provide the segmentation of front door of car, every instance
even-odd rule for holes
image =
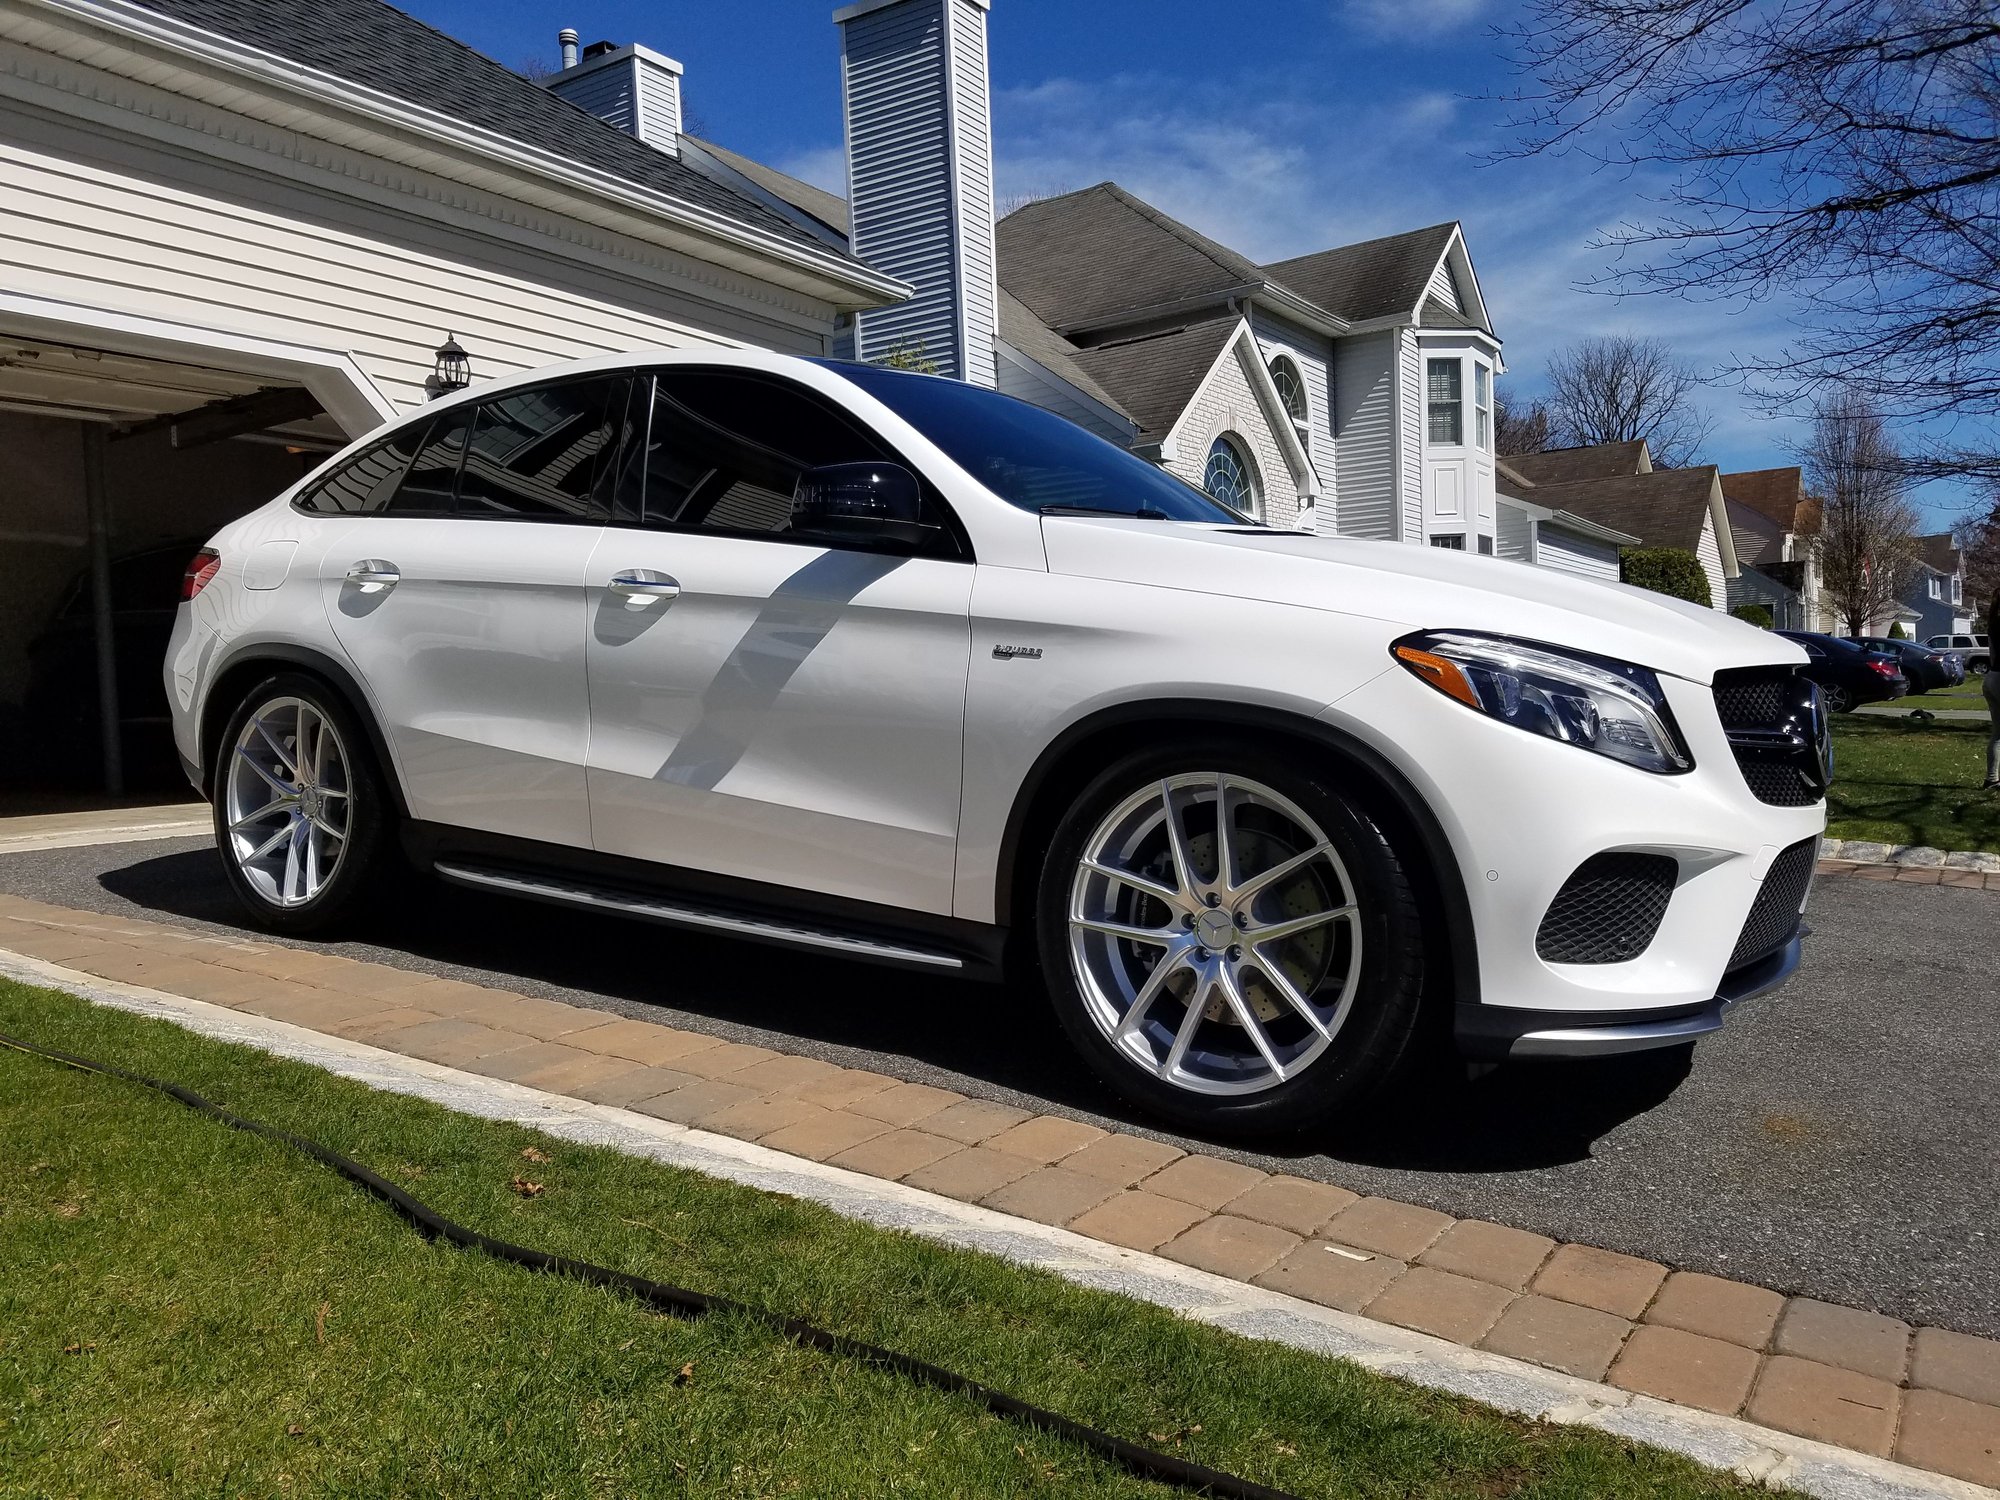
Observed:
[[[527,388],[438,414],[380,509],[340,526],[322,564],[322,590],[334,632],[356,667],[396,753],[413,817],[442,824],[585,848],[591,844],[584,764],[588,735],[584,587],[586,566],[604,527],[619,430],[627,414],[626,376]]]
[[[596,848],[666,865],[934,913],[949,913],[959,809],[972,565],[938,498],[926,491],[926,542],[899,550],[860,537],[834,542],[793,527],[792,498],[802,472],[829,464],[896,460],[875,435],[833,403],[791,382],[751,371],[675,367],[658,373],[646,431],[621,482],[620,505],[629,523],[608,530],[589,566],[587,656],[592,719],[588,780]]]

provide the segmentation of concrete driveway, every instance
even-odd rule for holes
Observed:
[[[1351,1188],[1966,1332],[2000,1334],[2000,893],[1842,878],[1821,880],[1810,914],[1816,931],[1803,972],[1788,988],[1736,1014],[1725,1033],[1700,1045],[1688,1073],[1656,1060],[1505,1068],[1471,1084],[1450,1075],[1411,1083],[1336,1136],[1308,1143],[1296,1154],[1224,1153]],[[1120,1120],[1033,996],[815,959],[428,885],[336,952],[593,1006],[1091,1120]],[[240,925],[207,838],[11,853],[0,859],[0,889],[70,906],[220,931]]]

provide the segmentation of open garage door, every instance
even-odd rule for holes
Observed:
[[[8,583],[0,592],[0,801],[29,806],[52,794],[100,791],[114,796],[184,792],[169,733],[161,666],[186,559],[220,525],[270,498],[348,439],[303,385],[272,381],[270,376],[0,332],[0,574]]]

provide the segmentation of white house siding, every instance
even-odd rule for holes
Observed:
[[[634,127],[642,116],[635,111],[637,57],[632,57],[619,64],[601,66],[573,77],[554,80],[549,85],[552,92],[628,134],[639,135],[641,131]]]
[[[348,354],[384,395],[401,407],[422,402],[435,346],[450,332],[471,352],[475,380],[571,358],[657,346],[751,342],[802,353],[819,353],[833,319],[829,308],[817,319],[765,320],[723,300],[733,277],[550,215],[531,233],[484,233],[474,217],[446,205],[470,203],[464,189],[441,190],[436,219],[327,190],[296,168],[287,179],[121,137],[91,135],[73,124],[0,104],[0,259],[8,291],[100,313],[121,314]],[[710,303],[693,294],[704,282],[719,295]]]
[[[1197,486],[1201,484],[1207,456],[1215,438],[1226,432],[1240,439],[1257,467],[1265,522],[1278,527],[1296,526],[1300,497],[1286,458],[1242,362],[1247,353],[1242,343],[1233,341],[1178,422],[1173,435],[1174,456],[1165,467]]]
[[[1722,557],[1712,512],[1704,516],[1702,529],[1696,551],[1698,559],[1708,577],[1713,608],[1722,609],[1727,607],[1727,580],[1724,573]]]
[[[1129,446],[1137,435],[1136,425],[1118,416],[1004,343],[996,347],[997,390],[1055,413],[1121,446]]]
[[[967,377],[983,384],[985,362],[978,352],[995,346],[998,320],[998,291],[986,11],[982,5],[951,0],[950,46],[953,112],[951,141],[956,163],[959,198],[956,217],[964,340],[970,366]]]
[[[1555,522],[1544,520],[1537,527],[1534,559],[1539,565],[1606,582],[1619,582],[1619,549],[1615,544],[1566,530]],[[1503,523],[1510,509],[1503,505],[1501,511]]]
[[[1425,446],[1423,369],[1421,348],[1415,335],[1410,329],[1397,330],[1399,385],[1398,411],[1401,446],[1398,473],[1398,540],[1421,544],[1426,536],[1424,509],[1424,458]]]
[[[1305,444],[1320,486],[1313,519],[1316,531],[1339,532],[1339,525],[1330,340],[1322,335],[1253,307],[1249,319],[1266,365],[1281,352],[1292,357],[1300,370],[1306,390],[1310,421],[1305,431]]]
[[[1534,562],[1534,521],[1527,512],[1509,503],[1503,498],[1498,501],[1496,536],[1496,555],[1504,559],[1525,562]]]
[[[1331,397],[1335,439],[1334,481],[1338,498],[1338,529],[1340,535],[1379,540],[1395,540],[1398,534],[1396,505],[1397,441],[1395,352],[1398,335],[1394,331],[1335,339]],[[1320,517],[1320,530],[1332,531],[1332,516]]]
[[[1450,268],[1450,256],[1445,256],[1440,262],[1430,279],[1425,296],[1435,298],[1455,311],[1462,311],[1463,307],[1456,284]]]
[[[678,138],[682,127],[681,82],[679,73],[640,54],[632,59],[637,93],[639,138],[658,149],[679,155]]]

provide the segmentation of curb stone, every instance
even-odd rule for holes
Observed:
[[[1857,840],[1843,840],[1827,837],[1822,839],[1819,857],[1824,860],[1838,860],[1856,864],[1884,864],[1908,868],[1941,868],[1972,871],[1985,874],[2000,874],[2000,854],[1980,851],[1949,851],[1928,846],[1916,846]]]
[[[1250,1337],[1338,1357],[1412,1383],[1473,1399],[1526,1418],[1587,1427],[1663,1448],[1770,1488],[1792,1488],[1828,1500],[2000,1500],[2000,1491],[1723,1416],[1697,1411],[1325,1307],[1074,1233],[656,1118],[463,1071],[210,1003],[103,978],[16,954],[0,952],[0,975],[75,993],[95,1004],[161,1019],[201,1034],[307,1063],[386,1092],[419,1097],[477,1117],[512,1122],[762,1189],[821,1203],[839,1214],[1045,1269],[1076,1283],[1114,1291]]]

